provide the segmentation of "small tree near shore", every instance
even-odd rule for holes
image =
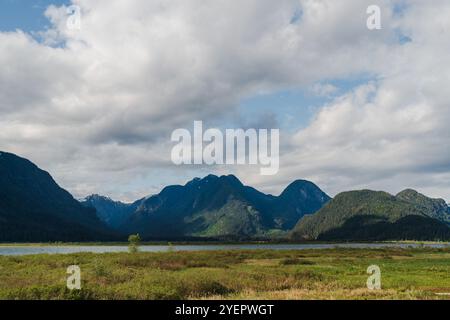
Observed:
[[[139,250],[139,245],[141,241],[140,235],[138,234],[134,234],[136,235],[131,235],[128,237],[129,247],[129,252],[132,253],[137,253]]]

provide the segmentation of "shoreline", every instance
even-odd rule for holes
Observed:
[[[286,242],[254,241],[245,241],[241,242],[233,241],[228,242],[220,241],[215,242],[215,241],[165,241],[143,242],[138,245],[140,246],[209,246],[232,245],[319,245],[366,244],[400,244],[423,245],[450,245],[450,242],[446,241],[420,241],[406,240],[404,241],[351,241],[333,242],[319,241],[297,242]],[[13,247],[80,247],[99,246],[112,247],[116,246],[119,247],[128,246],[129,242],[65,242],[33,243],[0,243],[0,248]]]

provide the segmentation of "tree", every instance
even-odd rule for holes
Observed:
[[[138,247],[141,241],[140,235],[138,234],[134,234],[136,235],[131,235],[128,237],[129,247],[129,252],[131,253],[135,253],[139,251],[139,247]]]

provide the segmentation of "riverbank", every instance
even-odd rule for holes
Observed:
[[[386,244],[395,244],[432,245],[436,244],[443,245],[450,245],[450,242],[442,241],[416,241],[412,240],[398,241],[370,241],[366,242],[362,241],[354,242],[342,242],[320,241],[280,241],[275,241],[144,241],[140,243],[141,246],[162,245],[160,246],[175,245],[179,246],[188,245],[248,245],[271,244],[302,245],[340,244],[345,243],[351,244],[352,243],[363,243]],[[12,242],[10,243],[0,243],[0,247],[21,247],[25,246],[30,247],[65,246],[65,247],[76,246],[127,246],[129,242],[119,242],[69,242],[25,243]]]
[[[270,250],[279,251],[300,250],[298,251],[317,249],[315,250],[335,249],[339,248],[344,249],[372,249],[395,248],[450,248],[450,245],[443,243],[408,243],[313,243],[294,244],[292,243],[282,244],[267,243],[241,244],[215,244],[211,243],[205,244],[191,244],[145,245],[133,246],[133,249],[143,252],[169,252],[173,251],[178,252],[215,251],[259,250]],[[47,254],[64,254],[87,253],[94,253],[98,254],[107,253],[126,253],[130,251],[129,245],[66,245],[62,244],[60,245],[46,245],[42,246],[38,245],[0,246],[0,256],[17,256]]]
[[[448,274],[450,267],[450,248],[403,248],[349,249],[338,249],[280,250],[247,250],[188,252],[131,253],[108,253],[104,254],[84,253],[61,255],[0,256],[0,299],[449,299],[445,294],[450,292],[450,278]],[[78,265],[81,269],[82,291],[69,291],[66,287],[66,270],[69,265]],[[382,290],[368,290],[366,286],[368,276],[366,272],[369,265],[377,265],[381,268]]]

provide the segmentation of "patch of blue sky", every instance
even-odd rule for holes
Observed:
[[[21,30],[25,32],[30,33],[44,30],[50,27],[50,22],[44,14],[46,9],[52,4],[56,6],[66,5],[70,5],[71,1],[69,0],[36,0],[32,1],[28,0],[0,0],[0,32],[12,32],[17,30]]]
[[[400,19],[405,15],[411,4],[406,0],[395,0],[392,6],[393,15],[395,19]],[[397,27],[394,31],[395,39],[398,43],[398,44],[403,45],[412,42],[413,40],[409,35],[402,30],[398,28]]]
[[[393,12],[394,16],[400,17],[404,15],[407,10],[409,6],[409,4],[407,0],[398,0],[394,2],[393,7]]]
[[[290,21],[290,24],[296,24],[300,23],[303,16],[303,11],[300,7],[296,9]]]
[[[308,126],[322,108],[331,103],[335,99],[351,91],[360,86],[376,80],[376,76],[364,74],[344,79],[340,79],[325,81],[320,84],[325,85],[332,85],[336,90],[328,94],[317,94],[311,89],[284,90],[273,93],[256,95],[242,100],[239,105],[239,114],[242,119],[252,119],[256,122],[261,118],[263,123],[267,115],[271,115],[276,118],[276,122],[282,130],[289,132],[293,132]]]
[[[397,34],[397,39],[399,43],[399,44],[403,45],[409,43],[413,41],[412,38],[400,31]]]

